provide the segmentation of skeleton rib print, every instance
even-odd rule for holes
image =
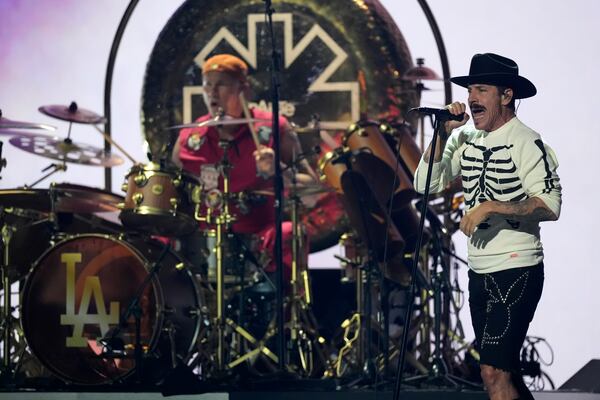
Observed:
[[[460,160],[462,173],[463,189],[465,197],[465,203],[469,209],[477,204],[490,200],[511,201],[520,201],[528,197],[517,174],[517,169],[509,151],[514,145],[504,145],[489,148],[466,141],[467,146],[462,153]]]

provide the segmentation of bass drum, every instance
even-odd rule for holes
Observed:
[[[108,235],[88,234],[72,237],[56,244],[41,256],[31,270],[22,293],[22,324],[26,339],[34,355],[52,372],[67,383],[90,385],[106,384],[124,380],[134,372],[135,321],[132,316],[116,331],[120,316],[124,314],[154,267],[159,266],[157,274],[151,279],[140,297],[141,321],[141,341],[144,351],[144,378],[157,382],[169,370],[180,363],[187,363],[196,344],[205,307],[194,276],[177,255],[161,243],[134,238],[124,241]],[[123,348],[119,354],[105,354],[98,340],[109,337],[114,348]]]

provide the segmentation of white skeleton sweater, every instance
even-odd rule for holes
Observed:
[[[477,130],[472,126],[463,126],[453,131],[446,144],[441,161],[434,163],[430,188],[432,193],[441,192],[456,176],[461,175],[467,211],[485,201],[492,200],[507,202],[524,200],[534,196],[541,198],[551,211],[559,217],[561,205],[561,188],[556,170],[558,166],[555,154],[550,147],[541,140],[540,135],[514,117],[497,130],[490,132]],[[520,220],[513,220],[501,215],[492,215],[480,224],[468,241],[468,255],[469,267],[479,273],[489,273],[512,268],[536,265],[543,260],[543,250],[540,235],[539,223]],[[416,191],[424,193],[428,164],[421,160],[414,178]]]

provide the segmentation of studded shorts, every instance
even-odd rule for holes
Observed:
[[[469,301],[472,321],[476,337],[476,348],[480,354],[480,363],[488,365],[507,371],[518,372],[520,350],[542,293],[544,274],[543,262],[535,266],[518,268],[486,274],[479,274],[469,270]]]

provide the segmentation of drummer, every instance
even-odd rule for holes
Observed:
[[[248,116],[262,121],[252,123],[259,143],[258,148],[248,124],[224,125],[219,127],[209,126],[182,129],[173,150],[172,157],[173,162],[187,171],[198,176],[206,191],[213,189],[222,189],[223,182],[216,167],[223,158],[224,151],[218,142],[223,141],[229,142],[227,156],[232,166],[230,170],[230,191],[234,193],[244,192],[246,193],[272,191],[273,184],[274,164],[273,138],[271,125],[272,113],[254,108],[249,108],[249,115],[245,115],[243,100],[249,97],[250,87],[247,77],[248,73],[247,64],[238,57],[228,54],[218,54],[206,60],[202,69],[203,77],[204,99],[209,113],[198,118],[196,122],[206,121],[218,115],[223,115],[227,118],[241,119]],[[242,234],[251,234],[259,239],[258,248],[260,259],[269,259],[263,265],[265,272],[275,272],[274,252],[275,234],[274,196],[270,195],[253,202],[245,209],[238,207],[233,208],[236,219],[232,226],[232,232]],[[279,118],[281,162],[289,166],[295,155],[302,153],[299,140],[284,117]],[[283,240],[283,261],[289,274],[292,258],[291,251],[292,223],[287,221],[282,224]],[[304,183],[316,181],[316,175],[305,159],[299,163],[298,168],[302,173],[298,174],[299,181]]]

